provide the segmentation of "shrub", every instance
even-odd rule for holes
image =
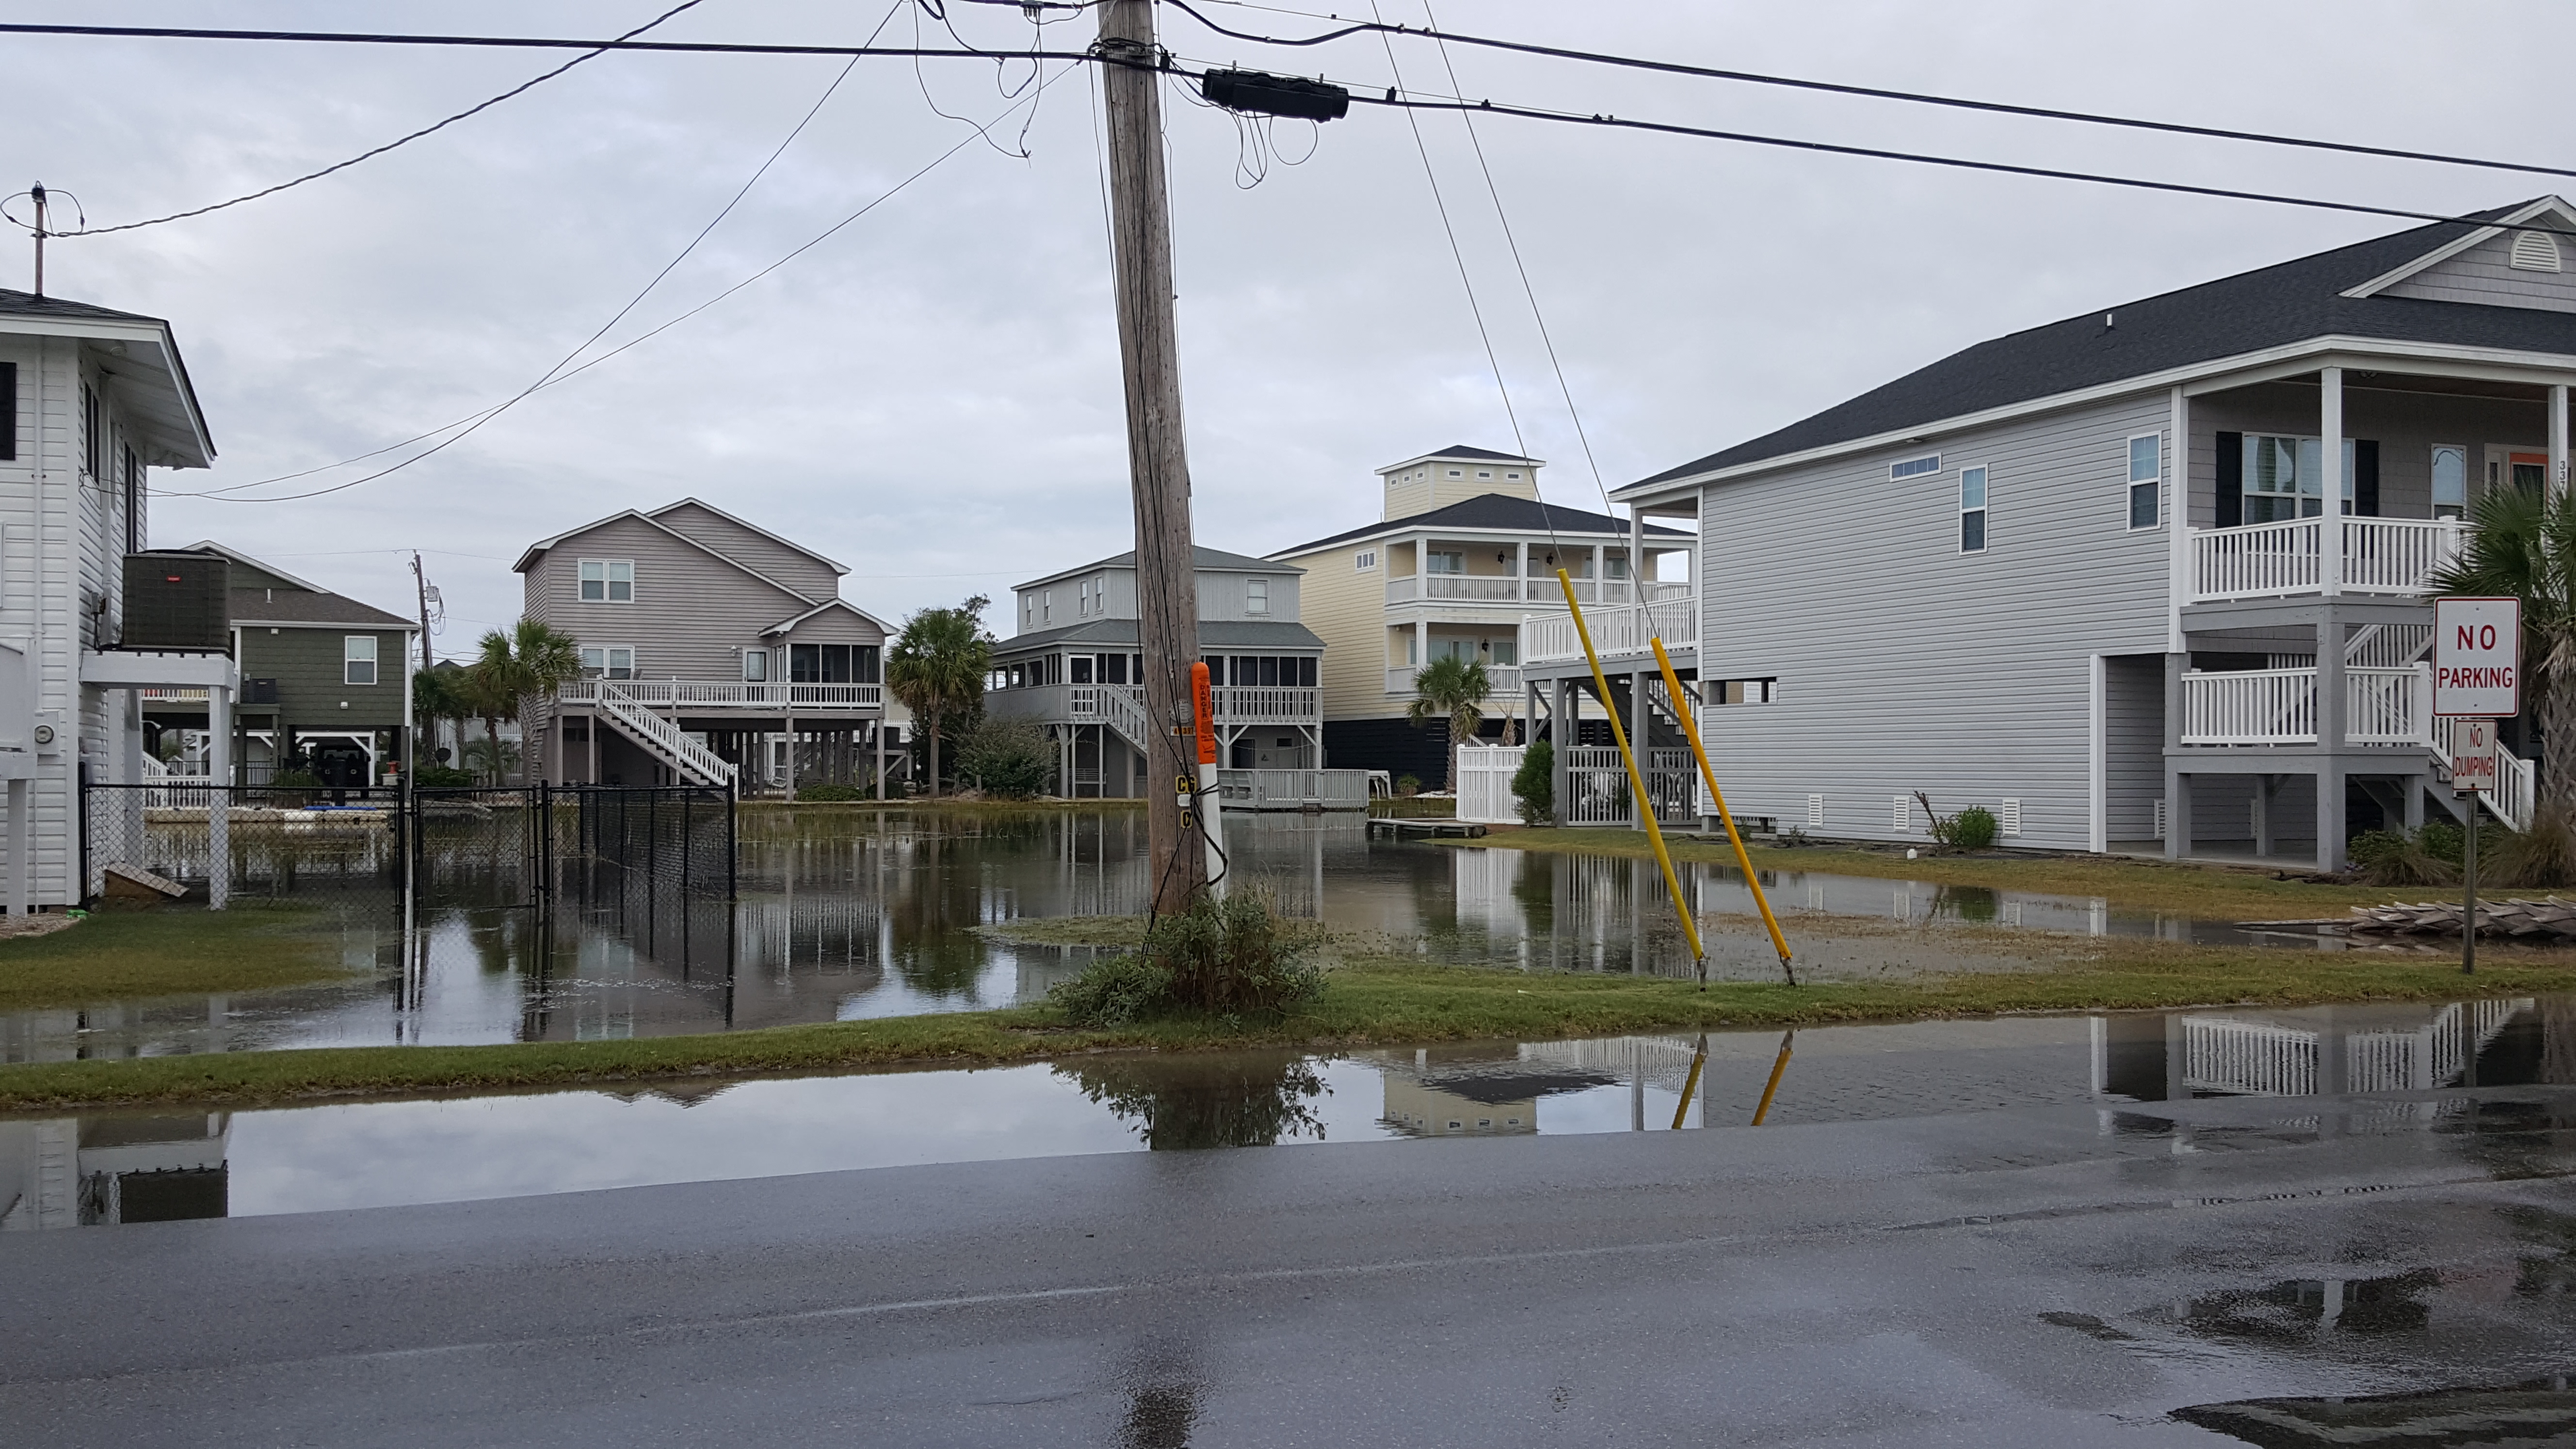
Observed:
[[[1393,783],[1397,795],[1408,797],[1417,794],[1421,788],[1421,782],[1417,776],[1407,774],[1396,777]]]
[[[1203,893],[1185,914],[1160,919],[1140,952],[1100,960],[1049,992],[1050,1001],[1076,1025],[1110,1028],[1184,1010],[1226,1016],[1276,1016],[1322,992],[1322,971],[1306,959],[1306,943],[1290,939],[1262,892],[1240,889],[1221,901]]]
[[[1980,849],[1992,846],[1999,833],[1999,825],[1995,816],[1983,806],[1971,806],[1951,816],[1940,816],[1933,808],[1926,792],[1918,791],[1915,796],[1928,819],[1930,832],[1936,843],[1957,848]]]
[[[2490,858],[2482,850],[2481,881],[2502,887],[2553,888],[2576,883],[2576,836],[2572,836],[2566,815],[2554,804],[2544,803],[2535,812],[2530,830],[2519,832],[2505,831]],[[2489,832],[2481,826],[2481,846],[2486,845]]]
[[[1511,782],[1518,812],[1525,824],[1535,825],[1553,819],[1553,751],[1551,742],[1541,739],[1527,745],[1523,760]]]
[[[1024,722],[986,719],[958,744],[952,773],[959,780],[970,780],[987,795],[1004,798],[1029,798],[1045,792],[1056,766],[1056,749],[1036,726]]]
[[[469,787],[475,784],[475,776],[469,771],[438,764],[422,765],[415,774],[414,785],[421,788],[456,788]]]
[[[2416,835],[2417,842],[2424,851],[2436,859],[2456,864],[2463,861],[2465,842],[2465,829],[2458,824],[2444,820],[2428,821]]]
[[[2457,884],[2461,878],[2460,866],[2442,859],[2428,848],[2424,837],[2431,833],[2431,826],[2413,837],[2401,831],[2375,830],[2353,836],[2347,844],[2347,852],[2367,883],[2384,886],[2440,886]]]
[[[859,788],[851,785],[826,783],[798,787],[795,798],[799,801],[832,802],[844,802],[867,798]]]

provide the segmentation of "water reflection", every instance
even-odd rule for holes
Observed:
[[[997,1070],[908,1072],[175,1116],[116,1114],[0,1122],[0,1230],[321,1210],[885,1166],[1126,1151],[1731,1127],[1750,1123],[1778,1061],[1778,1038],[1753,1031],[1709,1033],[1697,1094],[1677,1115],[1700,1039],[1678,1036],[1458,1044],[1317,1056],[1289,1051],[1114,1057]],[[2575,1120],[2545,1101],[2459,1096],[2456,1087],[2576,1082],[2576,998],[2415,1005],[2026,1018],[1804,1029],[1768,1120],[1785,1125],[2092,1103],[2105,1137],[2152,1137],[2181,1153],[2314,1139],[2323,1132],[2416,1128],[2452,1138],[2459,1158],[2500,1179],[2565,1175]],[[2273,1284],[2232,1291],[2176,1310],[2167,1322],[2245,1338],[2314,1324],[2328,1289]],[[2576,1219],[2521,1210],[2506,1223],[2521,1264],[2515,1292],[2565,1294],[2576,1279]],[[2348,1093],[2334,1113],[2304,1110],[2260,1126],[2198,1126],[2157,1103],[2230,1096],[2312,1097]],[[2334,1289],[2333,1319],[2395,1323],[2397,1291],[2346,1283]]]
[[[1140,913],[1148,893],[1143,814],[1130,810],[1054,810],[951,816],[892,809],[745,817],[735,902],[675,890],[657,874],[567,858],[551,891],[536,892],[471,838],[429,841],[437,891],[407,934],[383,871],[348,840],[270,841],[267,880],[335,881],[323,898],[338,914],[342,961],[356,974],[352,984],[0,1015],[0,1062],[385,1043],[434,1044],[639,1037],[997,1006],[1033,998],[1091,961],[1094,950],[996,941],[975,928],[1023,919]],[[1239,877],[1272,892],[1283,910],[1435,959],[1541,970],[1684,973],[1690,964],[1651,859],[1449,847],[1369,836],[1357,817],[1250,816],[1229,825]],[[1820,914],[1801,949],[1834,934],[1831,920],[1934,921],[2197,941],[2250,939],[2230,926],[2061,897],[1775,869],[1763,881],[1776,902]],[[1682,862],[1681,885],[1702,913],[1751,917],[1752,896],[1732,866]],[[1778,966],[1755,930],[1711,932],[1713,975],[1768,980]],[[1876,971],[1892,947],[1864,932],[1830,945],[1821,970]],[[1958,963],[1971,967],[1993,948],[1971,942]],[[2340,940],[2307,938],[2306,948],[2340,949]],[[296,848],[317,852],[305,868],[288,858]]]

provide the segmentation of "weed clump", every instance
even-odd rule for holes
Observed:
[[[1309,958],[1311,942],[1292,938],[1262,892],[1238,891],[1221,901],[1203,894],[1186,913],[1158,920],[1139,952],[1102,960],[1050,991],[1049,1000],[1075,1025],[1099,1028],[1122,1026],[1163,1016],[1192,1013],[1228,1018],[1276,1017],[1322,993],[1322,971]]]
[[[2446,860],[2433,825],[2411,835],[2401,831],[2373,830],[2352,837],[2346,851],[2367,884],[2382,886],[2445,886],[2459,884],[2462,869],[2456,862],[2460,834],[2454,829],[2448,844],[2454,856]]]

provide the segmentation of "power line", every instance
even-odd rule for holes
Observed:
[[[2576,177],[2576,169],[2160,121],[1870,87],[1597,52],[1453,32],[1373,22],[1352,22],[1322,35],[1299,38],[1266,36],[1232,30],[1203,15],[1184,0],[1169,2],[1211,30],[1230,38],[1285,47],[1309,47],[1368,32],[1417,35],[1439,41],[1632,69],[1974,111],[2368,156],[2534,174]]]
[[[127,231],[202,215],[273,195],[344,170],[429,135],[515,97],[604,53],[610,46],[601,46],[463,111],[343,161],[275,185],[223,201],[146,220],[51,233],[57,236],[85,236]],[[622,42],[654,28],[682,12],[701,4],[704,0],[685,0],[680,4],[617,38]]]

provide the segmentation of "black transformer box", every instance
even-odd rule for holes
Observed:
[[[122,650],[228,653],[230,640],[228,560],[219,555],[172,551],[132,553],[125,557]]]

